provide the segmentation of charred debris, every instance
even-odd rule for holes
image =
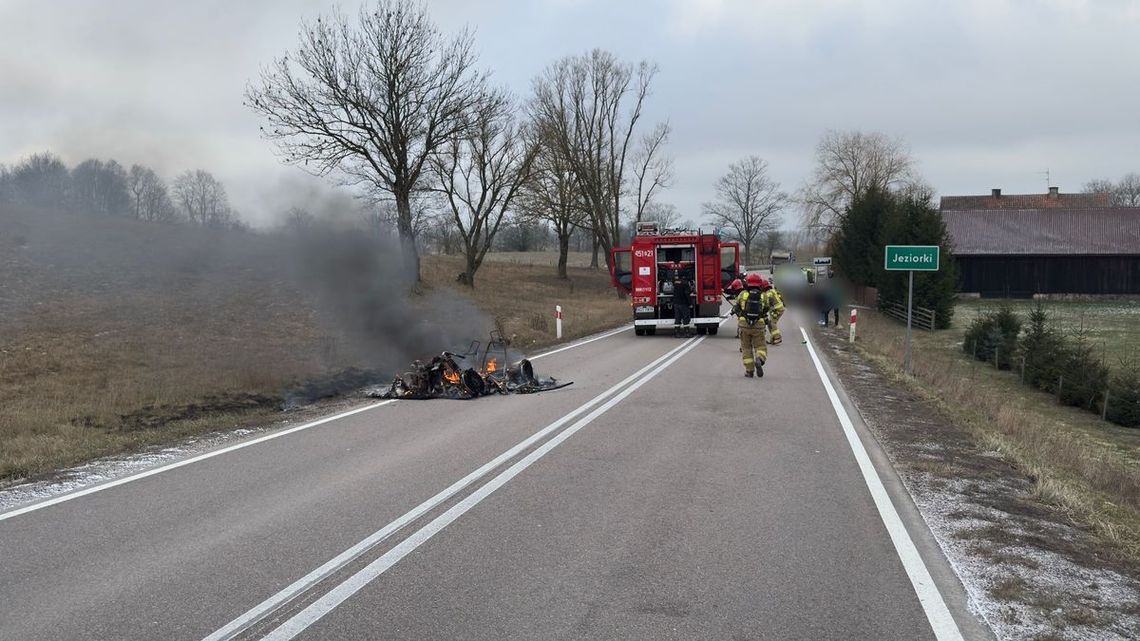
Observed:
[[[426,362],[418,360],[413,362],[409,370],[394,377],[388,388],[372,392],[371,396],[387,399],[470,399],[497,394],[529,394],[559,389],[573,384],[550,377],[542,378],[535,376],[531,362],[525,358],[518,358],[512,361],[508,345],[499,331],[492,331],[485,347],[477,340],[472,342],[464,354],[446,351]]]

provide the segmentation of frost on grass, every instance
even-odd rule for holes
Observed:
[[[1126,569],[1105,558],[1092,537],[1034,497],[1032,483],[995,453],[981,448],[930,405],[893,382],[835,337],[822,332],[816,335],[831,348],[827,351],[858,411],[884,449],[941,548],[964,585],[973,612],[988,623],[998,640],[1065,641],[1122,641],[1140,639],[1140,582]]]
[[[224,433],[218,433],[207,436],[191,438],[177,446],[167,447],[130,455],[109,457],[64,470],[47,479],[18,482],[0,489],[0,513],[125,477],[221,447],[256,433],[261,430],[243,428]]]
[[[1009,491],[1001,482],[943,481],[925,473],[906,473],[903,480],[916,504],[969,594],[972,609],[989,624],[1000,640],[1050,638],[1078,641],[1128,641],[1136,639],[1140,624],[1140,587],[1132,578],[1106,568],[1098,568],[1074,562],[1061,553],[1032,542],[1079,544],[1085,533],[1065,524],[1011,519],[1009,513],[969,500],[970,493]]]

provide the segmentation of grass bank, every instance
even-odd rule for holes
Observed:
[[[30,231],[0,238],[0,484],[40,476],[93,459],[176,442],[189,436],[249,425],[262,425],[279,414],[291,391],[299,385],[341,376],[349,368],[368,368],[337,329],[329,326],[314,302],[278,259],[283,252],[259,235],[218,235],[190,228],[134,225],[132,221],[97,221],[59,216],[45,229],[42,219],[22,218]],[[629,319],[628,303],[617,300],[604,271],[573,267],[568,280],[559,280],[550,265],[502,259],[488,263],[479,273],[475,291],[453,282],[462,265],[458,258],[428,256],[423,259],[423,272],[430,291],[469,299],[525,352],[554,343],[554,304],[565,308],[564,341],[616,326]],[[428,352],[463,346],[429,345]]]
[[[1021,384],[1016,374],[975,361],[961,351],[961,327],[969,323],[975,303],[961,305],[955,319],[955,329],[932,333],[920,331],[914,333],[913,380],[907,381],[915,390],[938,403],[982,445],[1004,456],[1033,479],[1039,496],[1090,527],[1104,543],[1133,559],[1140,559],[1140,430],[1116,427],[1078,409],[1060,406],[1054,397]],[[860,312],[858,347],[901,380],[905,327],[874,312]]]

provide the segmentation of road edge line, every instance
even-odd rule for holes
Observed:
[[[525,357],[529,360],[535,360],[549,356],[607,338],[628,330],[633,326],[631,325],[626,325],[622,327],[604,332],[595,336],[579,340],[568,345],[560,347],[533,356]]]
[[[396,402],[393,398],[368,405],[262,436],[161,466],[54,497],[0,514],[1,521],[96,493],[168,471],[291,434]]]
[[[896,509],[875,467],[855,430],[853,423],[837,394],[804,327],[800,329],[814,365],[835,412],[883,523],[931,627],[938,641],[964,641],[962,634],[940,591]]]
[[[133,474],[27,505],[0,514],[1,521],[78,498],[207,459],[330,422],[396,402],[397,399],[390,399],[327,417],[305,424],[246,441],[230,446]],[[528,358],[534,360],[594,342],[628,330],[632,326],[625,326]]]

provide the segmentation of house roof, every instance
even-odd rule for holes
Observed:
[[[988,211],[984,210],[945,210],[942,215],[953,242],[955,255],[1140,255],[1140,208],[1049,208]]]
[[[944,211],[979,210],[1040,209],[1059,208],[1106,208],[1111,206],[1111,195],[1107,193],[1059,193],[1055,194],[1016,194],[953,196],[943,196],[940,200],[940,209]]]

